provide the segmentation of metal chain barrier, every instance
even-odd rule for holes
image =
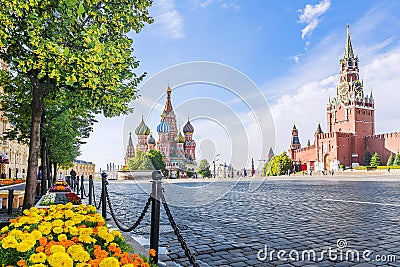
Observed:
[[[116,217],[110,200],[107,185],[106,187],[106,196],[110,212],[111,215],[116,224],[116,225],[120,230],[124,232],[128,232],[132,231],[138,227],[142,221],[146,214],[149,208],[152,199],[150,195],[139,217],[132,227],[128,227],[124,226],[122,222],[119,221]]]
[[[91,189],[92,191],[93,199],[93,203],[96,208],[96,209],[100,209],[102,202],[102,195],[101,193],[100,199],[98,205],[96,203],[96,198],[94,192],[94,185]]]
[[[187,246],[186,242],[181,234],[179,229],[172,215],[166,200],[163,191],[161,194],[161,199],[165,210],[169,220],[172,228],[173,228],[174,232],[177,237],[179,242],[180,242],[181,246],[184,251],[186,256],[191,264],[195,267],[200,267],[200,266],[196,261],[195,257],[192,254],[190,250]]]
[[[89,190],[87,194],[86,193],[85,186],[84,185],[82,186],[83,194],[85,197],[89,197]],[[90,191],[90,188],[89,189]]]

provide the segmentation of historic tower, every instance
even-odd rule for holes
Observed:
[[[295,125],[294,125],[292,130],[291,141],[290,149],[293,150],[301,148],[301,146],[298,135],[298,131]]]
[[[328,132],[337,132],[352,133],[357,137],[361,137],[374,135],[375,130],[374,123],[374,101],[372,95],[368,96],[364,94],[364,89],[363,82],[360,78],[359,71],[359,62],[358,57],[354,55],[350,35],[349,25],[347,25],[347,35],[343,59],[340,60],[340,79],[337,88],[336,97],[328,102],[327,107],[327,122]]]
[[[142,119],[141,122],[135,130],[135,134],[137,135],[138,139],[137,149],[141,150],[142,151],[147,151],[148,149],[147,141],[147,137],[150,133],[150,130],[148,126],[146,125],[142,115]]]
[[[189,160],[195,161],[196,159],[195,154],[195,150],[196,144],[192,137],[194,132],[194,128],[191,124],[188,117],[188,120],[184,127],[183,126],[183,130],[185,137],[184,149],[185,151],[185,157]]]
[[[129,134],[128,144],[125,157],[124,159],[125,161],[125,165],[127,165],[129,160],[135,157],[135,148],[133,144],[131,131]]]

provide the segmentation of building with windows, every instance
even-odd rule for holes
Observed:
[[[62,171],[65,175],[66,176],[70,175],[70,171],[73,169],[74,169],[77,175],[82,176],[83,174],[84,178],[88,178],[90,174],[91,175],[92,175],[94,179],[95,175],[95,165],[94,163],[81,160],[76,160],[72,163],[74,164],[73,167],[65,171]]]
[[[375,103],[372,92],[366,93],[362,79],[359,72],[359,59],[354,53],[351,41],[349,25],[347,28],[347,34],[345,48],[343,57],[340,61],[340,75],[339,82],[336,88],[336,96],[328,101],[326,108],[327,128],[325,133],[319,123],[317,127],[314,136],[314,143],[306,146],[302,148],[299,140],[299,130],[294,126],[292,131],[290,148],[288,152],[297,169],[313,171],[333,171],[338,169],[342,165],[348,167],[352,167],[360,165],[364,165],[364,156],[367,149],[371,154],[378,153],[383,163],[386,163],[390,155],[398,153],[400,148],[400,132],[377,134],[375,132]]]

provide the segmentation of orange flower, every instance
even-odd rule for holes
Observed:
[[[101,261],[102,260],[97,259],[95,260],[90,260],[89,263],[92,267],[98,267]]]
[[[78,237],[74,237],[70,240],[75,243],[79,242],[79,238]]]
[[[15,219],[10,219],[9,222],[12,223],[16,223],[18,221]]]
[[[43,246],[39,246],[36,248],[36,252],[39,253],[44,251],[44,247]]]
[[[45,237],[41,237],[39,240],[40,245],[43,246],[47,245],[48,241],[47,243],[47,238]]]
[[[103,226],[104,224],[104,222],[98,222],[98,226]]]
[[[154,249],[150,249],[148,252],[148,255],[152,257],[155,257],[156,255],[156,251]]]
[[[17,264],[18,266],[22,266],[26,265],[24,260],[22,259],[18,261]]]

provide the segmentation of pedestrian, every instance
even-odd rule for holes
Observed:
[[[71,169],[70,173],[72,185],[72,190],[75,190],[76,182],[76,171],[75,173],[74,169]]]
[[[39,166],[38,174],[37,176],[37,180],[36,193],[39,197],[41,194],[41,188],[42,172],[42,166]]]

